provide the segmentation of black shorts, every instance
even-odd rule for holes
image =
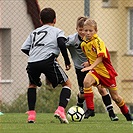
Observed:
[[[83,82],[85,77],[88,72],[84,71],[86,72],[81,72],[81,69],[79,69],[75,68],[77,78],[78,82],[79,90],[82,94],[83,92],[83,86],[84,88]]]
[[[42,73],[43,73],[50,82],[52,85],[54,89],[58,84],[61,84],[67,81],[68,79],[68,77],[64,71],[61,67],[56,60],[56,58],[53,54],[51,57],[45,60],[40,61],[36,62],[28,63],[28,65],[26,69],[28,74],[30,84],[34,84],[40,87],[41,85],[41,81],[40,77]]]

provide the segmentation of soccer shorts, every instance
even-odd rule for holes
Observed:
[[[93,77],[96,81],[97,82],[96,85],[101,84],[101,85],[110,89],[112,89],[116,90],[117,89],[116,85],[116,81],[115,77],[112,77],[108,78],[104,77],[99,74],[94,70],[89,71],[87,74],[89,74],[93,76]]]
[[[79,69],[75,68],[77,79],[80,93],[83,94],[84,93],[83,89],[84,87],[83,82],[85,77],[88,72],[86,70],[85,72],[81,72],[81,69]]]
[[[43,60],[41,61],[28,63],[26,70],[27,70],[28,75],[30,84],[34,84],[40,87],[41,85],[41,78],[40,80],[41,73],[42,75],[43,73],[52,85],[54,89],[58,84],[61,84],[67,81],[68,79],[68,77],[64,71],[61,67],[56,60],[56,58],[53,54],[52,56],[45,60]]]

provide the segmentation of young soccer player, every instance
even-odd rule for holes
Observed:
[[[132,121],[133,119],[133,118],[129,112],[129,110],[126,105],[122,97],[118,94],[117,90],[116,81],[115,77],[116,79],[117,74],[112,65],[110,60],[110,56],[108,51],[105,45],[103,40],[97,35],[97,24],[94,20],[90,19],[87,19],[84,23],[84,31],[85,35],[84,40],[81,44],[81,47],[83,51],[88,59],[88,61],[90,64],[90,66],[86,67],[81,70],[82,72],[89,71],[86,75],[85,79],[84,80],[84,92],[87,88],[87,90],[94,85],[96,86],[101,85],[102,89],[104,87],[108,88],[112,98],[120,109],[122,113],[126,118],[127,121]],[[85,98],[86,100],[86,97]]]
[[[28,105],[29,109],[28,114],[28,123],[34,123],[36,118],[35,104],[36,102],[36,93],[37,85],[39,88],[42,84],[40,78],[41,73],[45,75],[48,80],[49,80],[53,87],[54,89],[58,84],[62,84],[62,90],[60,94],[59,103],[59,105],[57,109],[54,114],[55,117],[59,119],[61,123],[68,123],[68,120],[66,119],[65,110],[66,107],[70,98],[71,92],[71,83],[68,77],[56,60],[60,52],[60,50],[62,54],[65,62],[66,70],[69,70],[71,66],[67,51],[65,44],[66,39],[63,31],[53,26],[56,22],[56,15],[55,11],[51,8],[45,8],[41,11],[40,16],[43,26],[40,27],[32,31],[31,33],[23,44],[21,48],[22,52],[23,52],[29,56],[28,60],[28,64],[26,69],[28,74],[29,80],[29,85],[27,95]]]
[[[77,105],[83,108],[83,106],[84,98],[85,98],[87,109],[85,112],[85,119],[89,118],[91,115],[91,117],[95,115],[94,110],[93,93],[92,88],[86,89],[84,93],[83,90],[83,82],[85,77],[87,73],[87,71],[83,72],[81,72],[81,69],[87,65],[88,65],[87,59],[80,46],[83,38],[84,36],[83,27],[84,23],[87,19],[87,17],[79,17],[77,20],[76,29],[77,31],[78,32],[72,35],[69,35],[67,41],[66,45],[71,55],[72,59],[74,63],[75,70],[77,77],[78,84],[80,93],[77,96],[78,101]],[[105,105],[110,117],[112,121],[117,121],[118,119],[118,118],[115,114],[113,110],[113,108],[110,97],[105,88],[103,89],[101,89],[101,86],[98,86],[98,89],[101,95],[102,95],[102,99]]]

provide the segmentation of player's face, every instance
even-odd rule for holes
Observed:
[[[92,36],[98,32],[96,31],[94,26],[93,26],[88,25],[84,26],[84,33],[86,37],[87,40],[92,39],[90,38],[94,37]]]
[[[76,29],[78,33],[78,34],[82,39],[84,36],[84,31],[83,27],[77,27]]]

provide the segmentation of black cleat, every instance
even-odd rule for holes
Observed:
[[[111,121],[118,121],[119,119],[116,115],[114,116],[110,116]]]
[[[127,121],[133,121],[133,116],[129,113],[123,115],[125,116]]]
[[[85,113],[85,115],[84,119],[88,119],[90,117],[94,117],[95,115],[95,114],[94,110],[87,109]]]
[[[109,111],[109,116],[112,122],[113,121],[118,121],[119,119],[112,109]]]

